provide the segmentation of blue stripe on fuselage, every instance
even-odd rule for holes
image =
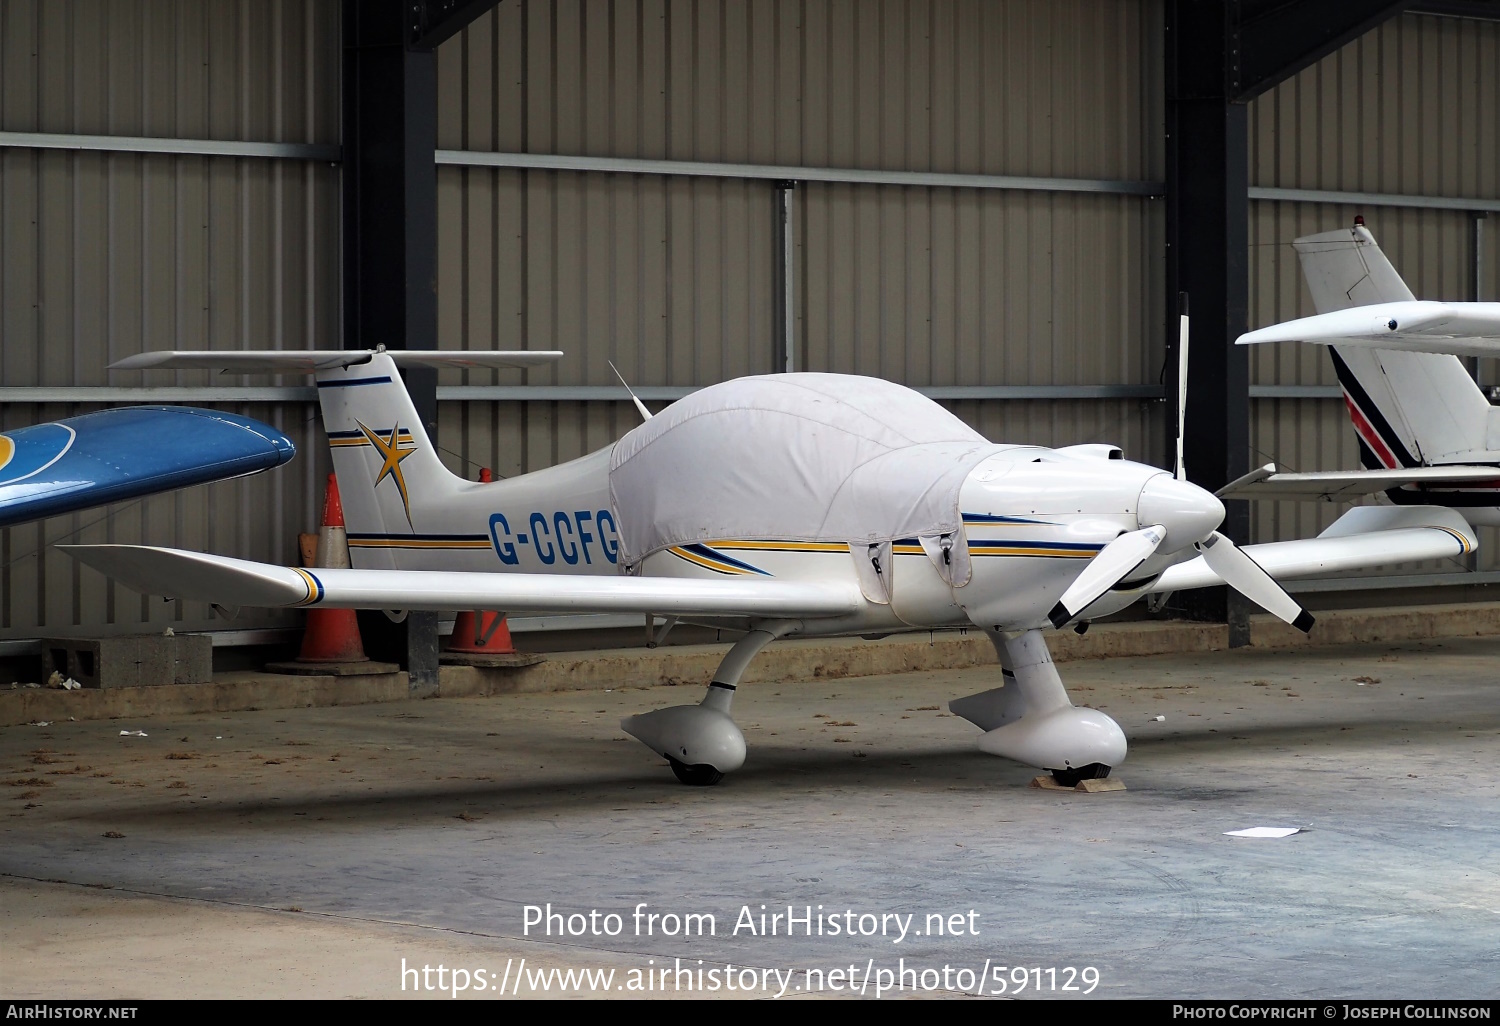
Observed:
[[[392,383],[392,378],[387,376],[335,380],[317,380],[317,388],[327,388],[350,387]]]

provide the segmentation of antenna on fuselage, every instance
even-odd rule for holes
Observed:
[[[612,361],[607,361],[611,369],[616,375],[622,385],[626,390],[642,417],[644,421],[649,421],[652,417],[652,415],[645,405],[635,394],[629,385],[615,366]]]
[[[1189,300],[1187,292],[1180,292],[1179,297],[1180,319],[1179,350],[1179,361],[1175,477],[1179,480],[1186,480],[1184,453],[1185,409],[1186,404],[1189,361]]]

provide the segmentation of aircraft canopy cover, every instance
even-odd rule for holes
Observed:
[[[876,378],[816,373],[787,373],[740,378],[693,392],[623,437],[613,449],[608,480],[622,546],[621,567],[628,570],[655,551],[674,546],[720,540],[773,540],[878,544],[898,539],[960,533],[959,489],[971,468],[999,449],[938,404],[907,388]]]

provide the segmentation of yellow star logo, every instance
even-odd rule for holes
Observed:
[[[377,488],[388,475],[394,480],[402,499],[409,526],[414,527],[411,520],[408,491],[400,465],[402,461],[414,453],[416,449],[399,450],[398,439],[400,434],[399,423],[393,426],[387,438],[382,438],[379,433],[356,421],[359,428],[383,459],[383,463],[373,486]]]

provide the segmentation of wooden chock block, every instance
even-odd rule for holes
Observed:
[[[1049,775],[1041,775],[1032,779],[1028,786],[1039,789],[1068,792],[1099,793],[1127,790],[1125,784],[1118,779],[1106,778],[1085,779],[1070,788],[1059,783]]]

